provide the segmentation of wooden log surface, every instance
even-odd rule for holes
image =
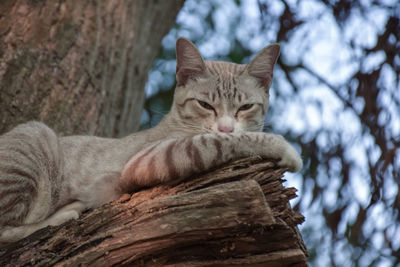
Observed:
[[[277,168],[273,162],[256,158],[249,158],[232,163],[204,174],[181,181],[142,190],[130,195],[126,194],[117,201],[105,205],[97,209],[85,212],[80,219],[70,221],[63,225],[55,227],[47,227],[16,243],[0,249],[0,266],[46,266],[50,265],[63,266],[110,266],[114,265],[145,266],[306,266],[306,250],[296,226],[304,221],[304,217],[291,209],[288,201],[296,196],[294,188],[286,188],[282,186],[282,177],[285,169]]]

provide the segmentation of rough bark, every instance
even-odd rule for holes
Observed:
[[[30,120],[41,120],[62,134],[93,134],[105,136],[122,136],[137,130],[144,101],[144,87],[150,67],[159,50],[162,38],[171,27],[184,0],[167,1],[147,0],[128,1],[105,0],[93,1],[69,0],[48,0],[42,1],[20,0],[1,0],[0,5],[0,134],[18,124]]]
[[[288,201],[296,196],[295,189],[283,187],[281,178],[285,170],[277,168],[273,162],[252,158],[236,162],[202,175],[174,184],[161,185],[153,188],[142,190],[131,195],[126,195],[117,201],[87,212],[78,220],[68,222],[62,226],[43,229],[23,240],[6,248],[0,249],[0,266],[40,265],[75,266],[84,265],[97,266],[101,265],[136,266],[306,266],[306,250],[296,226],[304,221],[303,216],[291,209]]]

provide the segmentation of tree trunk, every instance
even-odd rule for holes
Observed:
[[[119,200],[83,214],[81,218],[57,227],[47,227],[18,242],[0,250],[0,266],[40,265],[77,266],[122,265],[133,266],[306,266],[306,250],[296,226],[304,221],[303,216],[291,209],[288,201],[296,196],[294,188],[284,188],[281,183],[284,169],[275,168],[275,163],[255,158],[238,161],[205,174],[173,184],[162,185],[124,196]]]
[[[0,0],[0,134],[16,125],[29,120],[38,120],[43,121],[58,132],[64,134],[92,134],[116,137],[126,135],[138,129],[142,107],[144,102],[144,87],[150,67],[159,50],[162,38],[171,27],[184,0],[167,1],[147,0],[123,1],[109,0],[88,1],[74,0],[49,0],[41,1],[19,0]]]

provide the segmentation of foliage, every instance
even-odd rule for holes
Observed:
[[[310,253],[310,264],[316,266],[388,266],[400,263],[400,63],[400,2],[393,0],[367,0],[363,1],[339,0],[314,0],[204,1],[187,0],[178,17],[176,25],[163,40],[163,49],[150,74],[147,89],[148,98],[143,118],[143,128],[156,124],[162,117],[159,113],[166,113],[171,103],[174,84],[174,41],[179,36],[184,36],[194,41],[206,59],[219,59],[242,63],[248,62],[249,57],[269,43],[277,42],[281,44],[281,53],[271,91],[270,109],[266,123],[274,131],[282,134],[301,150],[306,165],[301,174],[288,176],[288,183],[299,188],[299,201],[291,203],[307,217],[301,230]]]

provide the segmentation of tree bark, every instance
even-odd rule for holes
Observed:
[[[138,129],[140,116],[144,101],[144,87],[150,67],[160,48],[162,38],[171,27],[179,10],[185,0],[166,1],[148,0],[129,1],[103,0],[96,1],[62,0],[32,1],[28,0],[1,0],[0,5],[0,133],[7,131],[16,125],[29,120],[38,120],[43,121],[58,132],[66,135],[73,134],[92,134],[117,137],[126,135]]]
[[[153,188],[142,190],[131,195],[125,195],[119,200],[86,213],[78,220],[70,221],[61,226],[45,228],[18,242],[0,250],[0,266],[41,265],[74,266],[83,265],[97,266],[101,265],[136,266],[306,266],[306,250],[296,226],[304,221],[304,217],[291,209],[288,201],[296,196],[294,188],[283,188],[281,178],[285,170],[275,167],[275,163],[257,158],[251,158],[238,161],[210,172],[173,184],[160,185]]]

